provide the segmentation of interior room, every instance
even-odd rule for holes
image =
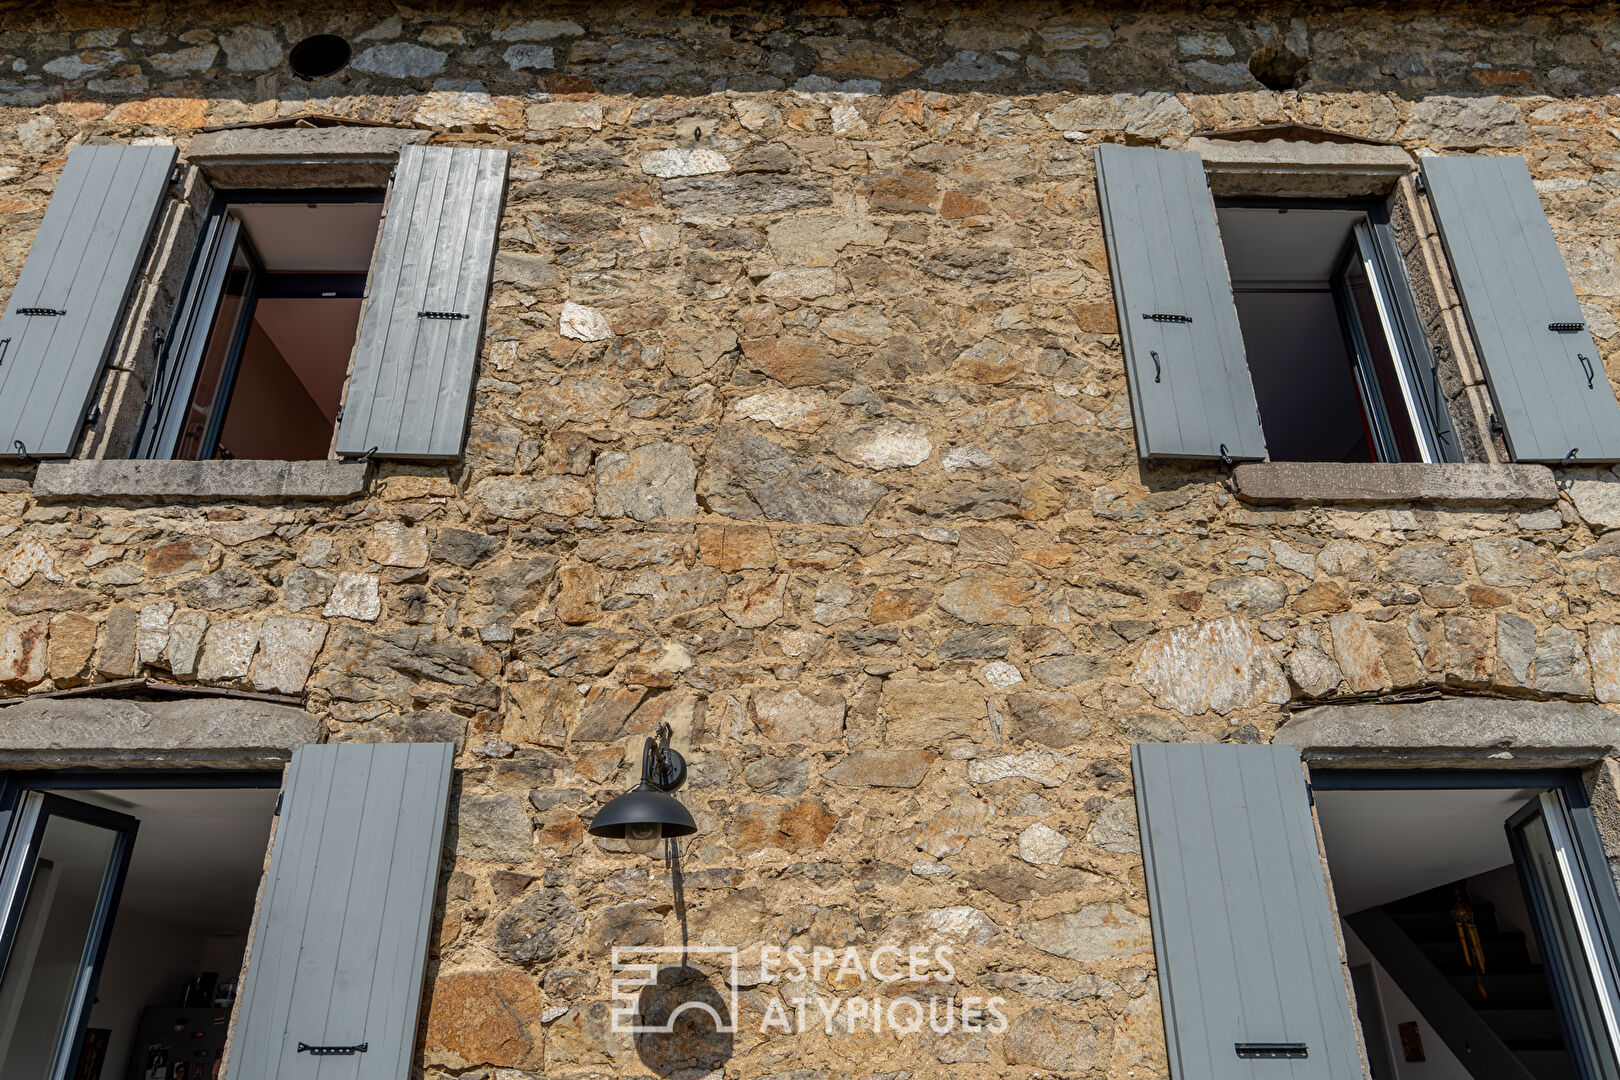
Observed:
[[[88,1023],[76,1080],[215,1080],[265,861],[277,792],[276,788],[63,790],[61,797],[138,819],[139,824]],[[71,989],[105,863],[106,831],[55,818],[45,839],[11,967],[30,962],[34,972],[21,993],[0,993],[0,1046],[6,1047],[3,1068],[7,1075],[43,1075],[56,1048],[56,1012]],[[8,969],[7,988],[20,984]]]
[[[1471,1080],[1514,1075],[1546,1080],[1575,1076],[1504,823],[1540,793],[1538,788],[1463,789],[1317,790],[1314,796],[1371,1071],[1374,1080]],[[1526,1071],[1498,1071],[1487,1057],[1486,1039],[1469,1042],[1466,1056],[1448,1045],[1433,1021],[1447,1010],[1473,1010]]]
[[[203,365],[193,395],[180,456],[252,459],[303,460],[327,457],[360,316],[361,300],[380,222],[381,202],[233,203],[227,211],[242,223],[237,255],[209,334]],[[217,424],[211,423],[214,410],[224,409]]]
[[[1356,256],[1356,226],[1368,217],[1361,209],[1223,206],[1217,216],[1264,435],[1272,461],[1423,461],[1409,418],[1396,365],[1385,338],[1366,269]]]

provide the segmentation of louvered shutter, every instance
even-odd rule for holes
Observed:
[[[229,1063],[229,1080],[286,1080],[316,1076],[358,1080],[399,1080],[410,1071],[452,771],[453,743],[308,745],[295,752],[287,777],[268,873],[252,943]],[[316,1058],[298,1044],[314,1047],[367,1047],[363,1052]]]
[[[1423,158],[1423,175],[1439,229],[1510,452],[1517,462],[1558,462],[1573,450],[1581,461],[1620,461],[1620,408],[1608,380],[1525,161],[1520,157],[1461,156]]]
[[[336,444],[337,454],[432,460],[454,459],[460,455],[477,375],[482,330],[503,201],[508,156],[504,150],[407,146],[401,151],[371,276]]]
[[[161,213],[176,154],[175,147],[94,145],[71,149],[0,324],[0,456],[62,457],[72,454],[107,360],[120,335],[125,308],[154,224]]]
[[[1171,1071],[1176,1080],[1310,1080],[1361,1076],[1361,1065],[1299,753],[1291,747],[1199,744],[1137,744],[1132,751],[1141,838]],[[1304,1044],[1304,1058],[1249,1057],[1240,1055],[1240,1044]]]
[[[1158,457],[1262,459],[1266,451],[1214,207],[1197,153],[1105,144],[1096,151],[1099,195],[1140,456]]]

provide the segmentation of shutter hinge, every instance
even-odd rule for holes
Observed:
[[[1548,324],[1548,331],[1556,333],[1574,333],[1579,332],[1585,329],[1585,322],[1574,321],[1572,322],[1553,322]]]
[[[424,318],[438,320],[463,320],[471,317],[466,313],[447,311],[419,311],[416,315],[420,318]]]
[[[1557,467],[1562,469],[1567,468],[1574,462],[1579,452],[1578,447],[1570,450],[1560,461]]]
[[[346,1046],[316,1046],[299,1042],[295,1052],[300,1053],[309,1052],[313,1057],[334,1056],[346,1056],[367,1052],[368,1043],[363,1043]]]
[[[1193,322],[1192,317],[1182,314],[1160,313],[1143,313],[1144,320],[1166,323],[1184,323],[1189,324]]]
[[[282,791],[278,791],[273,811],[273,816],[279,816],[282,808],[282,802],[284,794],[284,790]]]
[[[171,185],[176,185],[180,183],[183,175],[182,167],[177,164],[172,168],[168,183]]]
[[[60,309],[41,307],[25,307],[23,308],[18,308],[16,313],[25,316],[65,316],[68,312],[64,309]]]
[[[1488,426],[1492,434],[1497,435],[1501,435],[1505,434],[1505,428],[1499,416],[1493,412],[1489,415]]]
[[[99,404],[92,405],[85,416],[84,425],[88,427],[95,427],[101,416],[101,410]]]
[[[339,423],[343,420],[345,407],[340,405],[340,406],[335,415],[335,421]]]
[[[1308,1059],[1308,1048],[1306,1043],[1280,1043],[1240,1042],[1234,1044],[1236,1054],[1239,1058],[1250,1059]]]

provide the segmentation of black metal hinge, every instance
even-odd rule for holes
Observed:
[[[1144,313],[1142,317],[1146,320],[1167,323],[1192,323],[1193,319],[1189,316],[1182,314],[1160,313]]]
[[[441,320],[461,320],[468,319],[470,316],[466,313],[446,311],[418,311],[418,317],[423,318]]]
[[[101,410],[99,405],[92,405],[88,411],[85,418],[84,425],[90,427],[94,427],[101,417]]]
[[[333,1056],[346,1056],[367,1052],[368,1043],[363,1043],[346,1046],[313,1046],[299,1041],[296,1052],[300,1053],[307,1052],[316,1057]]]
[[[284,791],[278,791],[273,811],[273,816],[277,816],[281,813]]]
[[[1308,1059],[1308,1049],[1305,1043],[1264,1043],[1256,1042],[1248,1043],[1240,1042],[1234,1044],[1236,1053],[1239,1058],[1252,1059]]]
[[[65,316],[68,312],[64,309],[60,309],[40,307],[26,307],[17,309],[17,314],[25,316]]]
[[[1585,322],[1553,322],[1548,324],[1548,331],[1558,333],[1572,333],[1579,332],[1585,329]]]

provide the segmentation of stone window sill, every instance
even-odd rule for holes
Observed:
[[[351,498],[365,490],[368,463],[358,461],[261,461],[249,460],[187,461],[110,459],[42,462],[33,480],[33,492],[36,498],[210,498],[274,500]]]
[[[1238,497],[1251,503],[1280,503],[1367,504],[1423,502],[1456,506],[1549,504],[1557,502],[1558,491],[1552,471],[1547,466],[1518,464],[1300,463],[1263,462],[1239,465],[1233,470]]]

